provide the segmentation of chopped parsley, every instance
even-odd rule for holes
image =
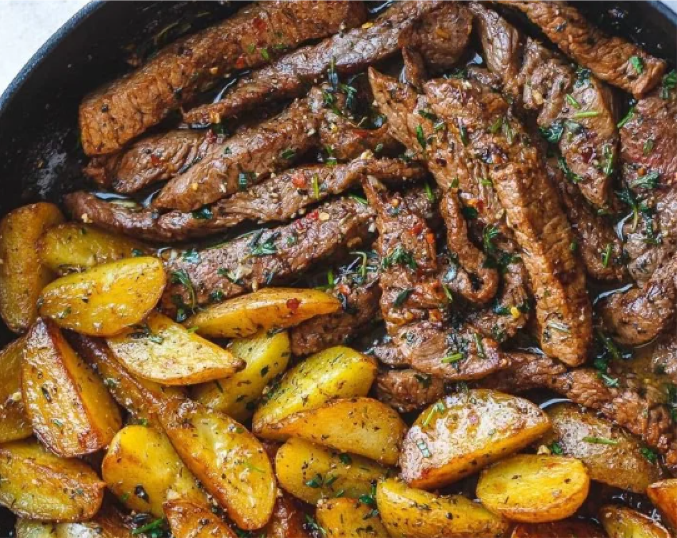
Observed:
[[[419,144],[425,151],[427,143],[424,133],[423,129],[421,125],[416,126],[416,137]]]
[[[670,91],[677,87],[677,71],[673,70],[667,74],[663,76],[662,82],[661,93],[661,98],[665,99],[669,98]]]
[[[599,116],[600,112],[595,110],[591,110],[589,111],[583,111],[575,113],[572,117],[575,119],[593,118]]]
[[[409,297],[410,297],[414,290],[413,288],[405,288],[397,294],[393,302],[394,307],[399,307],[403,305]]]
[[[634,188],[653,189],[657,188],[659,183],[660,175],[658,172],[652,171],[640,177],[631,183],[630,186]]]
[[[294,149],[290,148],[286,148],[280,153],[280,157],[286,160],[289,160],[294,159],[295,155],[296,157],[296,152]]]
[[[551,453],[557,455],[561,455],[565,452],[564,451],[560,443],[556,441],[552,443],[548,446],[548,447]]]
[[[642,447],[640,450],[641,455],[645,457],[645,459],[651,463],[656,463],[658,460],[658,456],[656,452],[651,449],[647,447]]]
[[[566,101],[572,106],[576,109],[581,109],[581,105],[572,94],[567,94],[566,97]]]
[[[424,109],[419,109],[418,111],[419,115],[426,119],[430,120],[434,122],[437,121],[438,117],[432,112]]]
[[[443,402],[436,402],[431,408],[428,414],[421,424],[425,427],[429,425],[433,417],[437,413],[443,413],[446,409],[446,408]]]
[[[608,268],[611,257],[613,245],[610,243],[608,243],[605,248],[602,254],[602,263],[603,267]]]
[[[188,290],[190,296],[191,302],[188,306],[192,309],[194,309],[197,303],[197,296],[190,277],[184,269],[180,269],[171,273],[171,282],[174,284],[180,284]]]
[[[459,352],[448,355],[440,360],[442,361],[441,362],[445,364],[452,364],[460,361],[464,359],[464,354],[460,352]]]
[[[490,253],[495,252],[496,248],[494,244],[494,240],[498,237],[500,233],[498,229],[494,225],[490,225],[485,227],[483,231],[482,238],[484,248],[486,252]]]
[[[555,121],[548,127],[541,127],[540,131],[542,135],[548,142],[553,143],[558,143],[562,136],[564,129],[564,125],[562,121]]]
[[[644,69],[644,64],[643,59],[637,56],[632,56],[629,60],[633,68],[638,75],[643,73]]]
[[[612,446],[619,444],[617,440],[610,439],[601,437],[586,436],[582,438],[582,441],[593,444],[613,445]]]
[[[404,247],[398,244],[393,251],[382,259],[381,263],[382,269],[387,269],[397,265],[405,266],[412,270],[417,270],[418,265],[411,252],[407,251]]]

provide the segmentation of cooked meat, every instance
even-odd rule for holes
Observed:
[[[373,210],[356,200],[349,198],[339,198],[326,204],[287,225],[269,229],[261,229],[218,246],[197,251],[199,263],[195,263],[195,256],[184,256],[179,252],[165,264],[171,278],[163,296],[163,306],[169,313],[179,308],[188,309],[217,300],[228,298],[262,286],[279,284],[299,275],[313,265],[322,262],[331,262],[333,258],[340,257],[349,250],[357,248],[371,237],[370,229],[373,225]]]
[[[409,365],[392,339],[388,334],[381,335],[374,337],[370,334],[358,341],[358,348],[362,349],[365,354],[373,356],[381,363],[392,368],[407,368]],[[429,378],[429,374],[419,374],[424,378]]]
[[[421,409],[431,404],[443,396],[445,392],[444,382],[441,378],[424,375],[412,369],[397,370],[391,369],[383,369],[378,372],[376,380],[376,391],[378,399],[389,405],[398,411],[404,413]]]
[[[607,36],[585,19],[576,8],[564,2],[552,1],[497,0],[501,3],[516,7],[526,14],[532,22],[541,28],[547,37],[567,55],[583,66],[589,68],[597,77],[631,93],[637,98],[644,95],[658,84],[666,68],[665,62],[653,57],[637,46],[622,38]]]
[[[339,161],[346,161],[368,151],[372,152],[376,151],[380,154],[393,154],[400,145],[389,135],[387,125],[374,129],[364,129],[356,126],[349,120],[344,117],[337,117],[333,112],[329,111],[326,115],[326,120],[320,123],[320,143],[326,151],[330,151],[333,158]]]
[[[545,352],[573,366],[584,362],[592,335],[591,308],[586,289],[584,272],[570,248],[574,236],[559,203],[556,189],[549,181],[540,155],[535,146],[531,145],[520,122],[510,114],[509,106],[505,99],[476,83],[451,79],[426,83],[425,91],[434,112],[446,122],[449,134],[458,146],[463,146],[468,153],[478,156],[488,164],[488,177],[495,187],[517,241],[522,249],[522,258],[529,274],[536,305],[536,314],[541,344]],[[502,129],[491,129],[500,122]]]
[[[221,23],[167,46],[145,65],[133,72],[99,89],[85,98],[80,107],[80,126],[83,149],[89,155],[107,154],[121,149],[126,143],[163,119],[171,111],[194,98],[197,94],[213,85],[231,70],[257,67],[267,62],[267,58],[280,54],[282,49],[295,47],[306,41],[327,36],[345,28],[351,28],[365,21],[366,13],[362,2],[313,1],[309,2],[275,1],[258,3],[245,8]]]
[[[373,63],[395,54],[400,48],[400,36],[422,16],[438,8],[443,2],[435,0],[428,2],[398,2],[370,23],[327,39],[316,45],[307,46],[285,56],[279,60],[241,80],[219,102],[188,111],[183,118],[190,124],[211,123],[239,114],[265,102],[299,96],[309,84],[314,84],[333,66],[337,74],[343,75],[357,73]]]
[[[428,77],[426,67],[423,58],[419,52],[408,47],[402,49],[403,64],[402,77],[402,82],[413,86],[418,92],[422,92],[422,85]],[[387,123],[384,127],[388,128]]]
[[[653,373],[664,375],[674,384],[677,385],[677,337],[674,333],[667,335],[659,341],[651,352],[651,361],[650,366]]]

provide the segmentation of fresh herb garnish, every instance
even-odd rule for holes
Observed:
[[[411,252],[407,251],[404,247],[398,244],[393,251],[382,259],[381,263],[382,269],[387,269],[396,265],[402,265],[407,267],[412,270],[417,270],[418,265]]]
[[[640,453],[651,463],[656,463],[658,460],[658,456],[656,452],[651,449],[647,447],[643,447],[640,449]]]
[[[605,248],[602,254],[602,263],[603,267],[608,268],[611,257],[613,245],[610,243],[608,243]]]
[[[617,440],[610,439],[601,437],[586,436],[582,438],[582,441],[593,444],[613,445],[612,446],[619,444]]]
[[[629,185],[634,188],[653,189],[657,188],[659,184],[660,175],[657,171],[652,171],[638,178]]]
[[[549,142],[554,144],[559,142],[562,136],[564,129],[564,125],[562,121],[555,121],[547,127],[541,127],[540,131],[543,137]]]
[[[581,109],[581,105],[572,94],[567,94],[565,98],[568,103],[572,106],[577,109]]]
[[[190,296],[191,302],[189,306],[192,309],[194,309],[197,303],[196,293],[189,275],[187,273],[184,269],[180,269],[171,273],[171,282],[174,284],[180,284],[188,290]]]
[[[644,70],[644,64],[643,59],[637,56],[632,56],[629,60],[633,68],[637,74],[642,74]]]
[[[423,129],[421,125],[416,126],[416,137],[418,142],[421,147],[425,150],[427,144]]]
[[[413,288],[405,288],[397,294],[393,302],[393,306],[398,307],[402,306],[410,296],[414,290]]]
[[[191,213],[192,218],[199,220],[211,220],[213,217],[213,213],[209,207],[204,207]]]
[[[443,413],[446,409],[445,405],[441,402],[436,402],[431,408],[428,414],[421,424],[425,427],[429,425],[433,417],[437,413]]]

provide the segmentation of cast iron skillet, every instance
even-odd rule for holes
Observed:
[[[77,108],[82,98],[88,91],[130,69],[126,61],[133,50],[145,54],[151,53],[154,46],[180,33],[200,28],[216,18],[227,16],[239,7],[237,2],[225,5],[215,2],[120,2],[108,1],[88,4],[55,33],[27,64],[0,98],[0,217],[19,205],[46,199],[58,202],[61,194],[75,189],[83,180],[80,170],[84,161],[77,132]],[[636,41],[649,51],[671,62],[673,68],[677,57],[677,13],[661,2],[654,1],[636,2],[580,2],[578,7],[592,20],[610,32]],[[7,511],[0,511],[0,537],[10,536],[14,518]],[[0,346],[12,338],[4,326],[0,326]]]

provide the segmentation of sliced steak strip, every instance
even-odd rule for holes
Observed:
[[[484,88],[479,84],[461,80],[428,81],[425,85],[425,91],[434,112],[446,122],[449,134],[455,142],[488,164],[489,176],[506,211],[508,221],[522,250],[522,257],[530,277],[531,285],[536,301],[536,315],[541,343],[545,352],[571,365],[581,364],[585,359],[592,335],[591,305],[587,295],[584,272],[570,248],[574,236],[559,203],[556,189],[549,181],[538,151],[530,142],[520,122],[510,114],[510,107],[503,97]],[[503,128],[493,129],[500,122]]]
[[[402,413],[411,412],[428,406],[444,395],[445,391],[444,381],[440,378],[421,374],[415,370],[411,369],[398,370],[390,369],[383,369],[378,372],[376,380],[376,391],[378,399]]]
[[[665,62],[650,55],[640,48],[622,38],[608,36],[592,25],[573,7],[564,2],[552,1],[498,0],[499,3],[510,5],[524,12],[534,24],[540,27],[549,39],[554,43],[567,55],[583,66],[589,68],[597,77],[630,93],[638,98],[644,95],[658,84],[666,68]]]
[[[225,299],[262,286],[281,284],[302,273],[314,264],[322,262],[331,262],[333,258],[342,256],[349,250],[357,248],[372,237],[370,230],[373,226],[373,210],[358,201],[348,198],[341,198],[325,204],[303,217],[287,225],[253,232],[216,247],[198,250],[196,264],[194,256],[185,257],[180,252],[166,262],[166,267],[171,279],[163,296],[163,307],[170,313],[178,308],[190,309],[217,299]]]
[[[231,70],[258,67],[285,48],[293,48],[306,41],[327,36],[345,28],[351,28],[365,21],[366,14],[363,2],[308,1],[310,2],[275,1],[258,3],[245,8],[221,23],[167,46],[145,65],[131,73],[97,90],[85,98],[80,106],[79,119],[83,149],[87,155],[107,154],[121,149],[124,144],[158,123],[171,111],[194,98],[196,94],[212,86]]]

